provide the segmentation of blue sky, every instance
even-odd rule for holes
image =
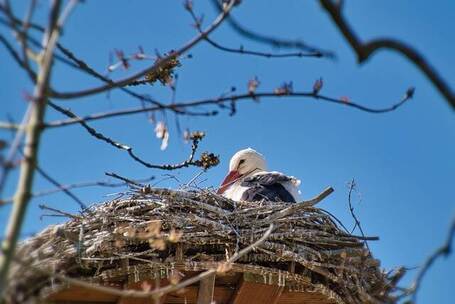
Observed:
[[[207,136],[201,144],[201,151],[207,150],[221,155],[222,164],[201,176],[201,186],[217,186],[226,172],[229,158],[239,149],[251,146],[265,155],[271,168],[301,178],[303,198],[313,197],[327,186],[335,187],[335,193],[321,204],[349,227],[352,223],[347,204],[347,182],[355,178],[363,201],[354,205],[367,234],[379,236],[381,241],[370,243],[373,253],[387,269],[400,265],[416,268],[445,239],[449,222],[455,214],[454,194],[455,166],[455,114],[436,90],[416,68],[397,54],[382,50],[362,66],[358,66],[354,55],[316,1],[257,1],[244,1],[233,13],[241,23],[260,32],[288,38],[301,38],[313,44],[336,52],[337,61],[308,58],[268,59],[224,53],[203,43],[192,50],[193,59],[182,59],[177,92],[177,102],[217,96],[235,86],[239,92],[245,91],[248,80],[257,75],[263,91],[271,91],[285,81],[293,81],[294,90],[310,90],[315,79],[324,77],[323,93],[334,97],[347,96],[359,103],[373,107],[386,107],[402,97],[408,86],[416,86],[415,98],[395,112],[379,115],[368,114],[354,109],[310,99],[264,99],[257,103],[247,101],[239,103],[237,115],[230,117],[226,111],[213,118],[180,117],[181,127],[206,131]],[[152,56],[157,49],[162,53],[177,48],[196,34],[190,17],[179,1],[88,1],[77,8],[69,20],[61,41],[100,72],[106,71],[110,51],[121,48],[126,54],[135,52],[140,44]],[[454,1],[388,1],[346,1],[345,14],[362,39],[390,36],[407,41],[423,53],[454,89],[455,85],[455,44],[452,40]],[[132,161],[126,154],[90,137],[79,125],[45,131],[39,157],[40,166],[62,183],[105,179],[104,172],[113,171],[132,179],[154,175],[160,181],[167,172],[150,170]],[[166,120],[171,130],[169,148],[163,152],[145,115],[139,115],[94,122],[92,126],[121,142],[131,145],[139,155],[153,163],[177,162],[187,157],[189,146],[183,143],[176,130],[174,115],[157,115],[157,120]],[[7,52],[0,47],[2,62],[0,119],[20,119],[26,107],[22,93],[33,91],[30,82],[11,60],[5,60]],[[455,277],[455,258],[453,254],[449,259],[438,261],[425,278],[419,297],[420,303],[451,303],[451,290]],[[109,99],[103,94],[78,100],[54,101],[80,115],[137,106],[139,102],[120,92],[111,92]],[[27,236],[59,220],[39,217],[43,212],[37,207],[40,203],[77,213],[77,205],[65,195],[57,194],[32,200],[23,232]],[[96,86],[99,82],[56,63],[51,83],[62,92]],[[222,25],[211,38],[227,46],[266,51],[281,52],[239,37],[227,25]],[[106,195],[118,189],[90,189],[73,191],[90,205],[107,199]],[[157,84],[137,89],[168,103],[171,98],[170,90]],[[205,25],[215,18],[214,9],[205,1],[195,1],[195,11],[204,15]],[[181,182],[188,181],[200,171],[191,167],[174,173]],[[48,2],[40,0],[35,22],[45,20]],[[0,211],[0,231],[4,230],[10,209],[3,207]],[[34,190],[53,188],[50,184],[38,176],[35,181]],[[13,7],[18,16],[23,16],[27,1],[15,1]],[[13,195],[17,173],[12,174],[7,187],[6,196]],[[46,121],[63,118],[60,114],[48,109]],[[131,72],[118,70],[111,77],[119,78]],[[132,70],[143,68],[148,62],[135,62]],[[177,182],[164,181],[159,185],[177,187]],[[412,270],[403,282],[409,283],[416,272]],[[0,138],[9,139],[11,134],[1,130]],[[1,34],[11,35],[1,27]]]

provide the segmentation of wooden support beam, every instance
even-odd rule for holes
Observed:
[[[215,280],[216,274],[213,274],[201,280],[199,286],[197,304],[211,304],[213,301],[214,292],[215,284]]]
[[[291,261],[290,265],[289,263],[289,267],[288,271],[293,274],[295,273],[295,267],[296,265],[295,261]]]
[[[230,304],[246,304],[250,303],[261,304],[277,304],[283,291],[284,287],[281,286],[264,284],[250,281],[244,276],[241,280],[238,286],[236,291],[231,299]]]
[[[184,258],[183,245],[182,243],[177,243],[176,245],[176,249],[175,256],[176,262],[180,263],[183,262]]]

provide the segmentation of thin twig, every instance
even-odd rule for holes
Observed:
[[[416,304],[417,293],[419,290],[422,282],[425,275],[437,259],[441,257],[447,257],[451,254],[452,250],[452,243],[455,237],[455,215],[450,225],[448,234],[446,239],[442,246],[436,249],[426,260],[417,275],[415,279],[411,288],[410,288],[412,295],[412,302]]]
[[[31,69],[27,69],[26,65],[18,53],[11,44],[4,36],[0,34],[0,40],[12,57],[20,67],[24,68],[28,73],[32,81],[36,81],[36,75]]]
[[[82,127],[86,129],[89,134],[98,139],[107,143],[116,148],[120,150],[126,151],[132,159],[148,168],[154,169],[169,170],[173,170],[191,166],[203,167],[203,164],[199,161],[194,159],[195,153],[198,147],[199,142],[201,138],[193,138],[193,142],[191,151],[190,155],[187,160],[177,164],[172,164],[158,165],[149,163],[145,161],[139,157],[133,152],[133,148],[127,145],[118,142],[104,135],[88,125],[85,121],[69,110],[63,108],[48,100],[49,106],[61,113],[71,118],[76,120]]]
[[[24,136],[26,132],[23,128],[17,129],[17,131],[12,142],[6,158],[4,162],[5,165],[0,172],[0,196],[2,193],[9,173],[11,168],[10,163],[12,163],[18,152]],[[30,118],[30,116],[33,105],[31,102],[27,107],[26,111],[22,119],[21,126],[27,125]]]
[[[7,5],[0,3],[0,11],[4,13],[9,19],[7,23],[8,27],[14,26],[12,27],[19,26],[23,26],[23,21],[18,18],[12,14],[11,10],[9,9]],[[38,30],[43,33],[46,29],[42,26],[38,24],[31,22],[29,24],[30,29]],[[3,20],[0,22],[4,23],[7,22]]]
[[[56,209],[48,206],[41,204],[40,203],[39,208],[43,210],[48,210],[56,213],[63,216],[68,217],[75,219],[80,219],[83,217],[75,215]]]
[[[305,57],[314,57],[319,58],[324,56],[320,52],[309,52],[308,53],[302,52],[294,52],[278,54],[266,52],[254,51],[245,49],[243,46],[237,49],[223,46],[216,42],[212,39],[207,37],[204,40],[211,45],[216,48],[223,51],[230,53],[235,53],[245,55],[249,55],[268,58],[283,58],[300,57],[298,58]]]
[[[16,60],[20,65],[27,73],[32,80],[32,81],[36,82],[36,75],[31,68],[29,64],[28,57],[29,50],[27,46],[27,36],[28,20],[32,15],[35,9],[35,0],[32,0],[29,10],[26,16],[24,21],[19,21],[19,24],[24,28],[20,29],[18,25],[15,21],[15,18],[11,7],[8,2],[1,6],[0,7],[3,12],[4,12],[8,19],[7,23],[10,29],[12,29],[16,37],[19,41],[22,47],[22,51],[23,59],[19,61]]]
[[[60,191],[64,192],[66,194],[72,199],[80,206],[82,210],[86,209],[86,206],[81,199],[78,198],[75,194],[70,191],[68,187],[65,187],[61,184],[54,178],[52,177],[44,170],[37,164],[35,164],[35,169],[41,176],[52,184],[57,187],[57,190],[52,191],[51,193],[54,193]],[[0,205],[6,204],[14,201],[14,197],[6,200],[0,200]],[[35,196],[32,192],[29,197],[33,197]],[[10,166],[7,166],[6,170]],[[41,196],[43,195],[45,194],[41,194]],[[17,151],[21,152],[20,150]],[[47,194],[49,193],[44,193]]]
[[[119,183],[112,183],[106,180],[107,181],[92,181],[76,183],[66,185],[62,185],[61,187],[54,188],[32,193],[31,196],[34,198],[40,197],[60,192],[66,189],[70,190],[71,189],[76,189],[81,188],[98,186],[103,187],[121,187],[129,184],[125,182]],[[14,198],[10,197],[5,199],[0,199],[0,206],[8,204],[13,202]],[[133,180],[133,182],[138,183],[148,182],[156,178],[153,176],[148,178],[144,179]]]
[[[351,199],[352,193],[353,191],[357,191],[356,186],[356,184],[354,178],[353,178],[349,184],[349,188],[348,199],[349,209],[352,216],[355,222],[355,225],[351,232],[351,233],[356,229],[354,228],[358,227],[363,238],[365,238],[365,235],[363,229],[362,229],[360,221],[354,212],[354,208],[353,208]],[[366,239],[364,239],[365,244],[368,249],[370,251],[368,243]]]
[[[72,52],[67,48],[60,44],[58,44],[57,47],[61,52],[71,60],[76,63],[79,69],[96,78],[108,84],[114,84],[113,80],[99,73],[87,64],[86,62],[79,58]],[[121,87],[120,90],[121,90],[129,95],[138,99],[141,101],[145,101],[158,106],[161,106],[161,104],[155,100],[146,95],[139,94],[127,88]]]
[[[35,168],[38,173],[44,178],[63,192],[72,199],[80,206],[81,210],[85,210],[87,207],[84,202],[75,195],[70,189],[66,188],[60,183],[41,168],[40,166],[36,165]]]
[[[302,57],[323,57],[323,55],[320,51],[314,52],[294,52],[279,54],[272,53],[268,52],[265,52],[246,50],[242,45],[239,49],[227,47],[220,44],[207,36],[203,39],[215,48],[229,53],[235,53],[245,55],[249,55],[268,58],[279,58]],[[201,34],[202,30],[200,18],[197,17],[193,9],[192,5],[186,6],[186,7],[194,21],[194,25]]]
[[[78,65],[74,64],[73,62],[58,54],[54,54],[55,59],[73,68],[79,69]],[[29,43],[34,46],[38,48],[42,49],[42,46],[40,42],[36,39],[28,35],[26,38],[28,42]],[[37,30],[44,33],[44,29],[40,28],[41,27],[35,24],[31,23],[30,24],[30,28],[33,29]],[[1,24],[9,28],[11,26],[10,25],[7,21],[2,18],[0,18],[0,24]],[[16,62],[22,67],[23,67],[23,62],[21,61]],[[30,78],[36,82],[36,74],[34,77]],[[19,20],[17,24],[21,25],[23,24]],[[57,47],[61,44],[57,43]],[[1,5],[0,7],[0,12],[1,10]]]
[[[138,182],[127,178],[119,175],[113,172],[105,172],[105,175],[118,179],[123,181],[127,184],[134,186],[144,187],[142,186],[144,185]]]
[[[36,8],[37,1],[35,0],[30,0],[30,4],[23,22],[22,23],[22,31],[17,34],[19,34],[19,38],[22,48],[22,59],[24,63],[24,68],[28,73],[32,80],[35,75],[30,66],[29,57],[29,52],[32,52],[31,51],[28,47],[28,30],[30,26],[30,22],[32,18]]]
[[[334,53],[329,51],[324,50],[311,46],[302,40],[298,40],[284,39],[276,37],[269,36],[259,33],[253,31],[240,24],[232,15],[229,15],[226,21],[232,28],[235,31],[240,35],[250,40],[269,45],[276,48],[289,48],[298,49],[309,52],[314,53],[318,53],[322,56],[330,58],[334,58]],[[215,0],[210,1],[218,11],[221,9],[220,4]]]

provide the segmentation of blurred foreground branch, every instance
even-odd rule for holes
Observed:
[[[417,294],[421,285],[424,277],[428,271],[434,263],[438,258],[443,257],[447,258],[452,252],[453,241],[455,238],[455,215],[450,225],[448,234],[446,239],[442,246],[436,249],[426,260],[423,265],[420,269],[409,291],[412,296],[412,302],[416,304]]]
[[[46,95],[48,88],[51,74],[54,50],[55,46],[60,34],[60,30],[71,11],[77,3],[77,0],[70,1],[60,15],[60,10],[62,4],[60,0],[54,0],[52,4],[49,17],[49,25],[43,37],[43,42],[44,48],[40,55],[41,59],[38,65],[38,71],[37,82],[34,91],[27,131],[25,131],[26,135],[24,150],[24,159],[21,165],[20,174],[15,196],[13,208],[6,231],[4,240],[1,246],[3,253],[0,257],[0,297],[6,285],[8,273],[20,232],[31,193],[42,129],[46,105]]]

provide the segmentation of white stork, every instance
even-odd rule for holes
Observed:
[[[274,171],[270,172],[267,171],[266,162],[263,156],[251,148],[238,151],[231,159],[229,166],[229,172],[223,181],[217,193],[236,201],[258,201],[262,200],[271,201],[296,202],[300,201],[300,192],[298,188],[300,181],[292,176],[287,176],[279,172]]]

